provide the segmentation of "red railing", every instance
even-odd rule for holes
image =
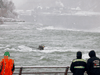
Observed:
[[[25,75],[34,74],[43,74],[41,75],[46,74],[51,74],[56,75],[61,73],[62,74],[63,72],[63,75],[67,75],[67,74],[72,72],[68,72],[69,67],[57,67],[59,66],[55,67],[57,66],[50,67],[52,66],[47,67],[41,66],[26,66],[20,67],[16,66],[15,69],[15,73],[14,71],[13,75],[17,74],[18,75],[27,74]],[[37,69],[43,68],[41,69],[45,68],[46,69],[54,69],[52,68],[57,69],[61,68],[59,69],[64,68],[65,69],[64,72],[60,71],[62,72],[58,71],[52,72],[53,71],[45,72],[32,72],[34,71],[29,72],[31,68],[32,71],[32,68]],[[16,68],[18,70],[19,68],[19,72],[16,72]],[[28,69],[28,71],[23,71],[26,69]]]

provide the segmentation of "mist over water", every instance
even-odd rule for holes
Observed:
[[[51,28],[62,29],[60,28],[64,29],[75,30],[80,30],[85,31],[83,30],[87,31],[85,30],[90,31],[94,31],[92,32],[97,31],[98,32],[100,28],[99,23],[100,25],[100,20],[99,22],[100,18],[100,15],[96,14],[95,15],[90,13],[90,15],[88,14],[83,14],[85,15],[81,14],[82,15],[76,14],[70,14],[66,13],[65,15],[64,12],[61,16],[61,14],[55,14],[57,13],[53,14],[53,13],[48,14],[38,13],[39,14],[35,14],[28,16],[30,15],[20,15],[20,18],[26,21],[27,22],[31,22],[36,23],[42,26],[42,25],[49,26]]]
[[[3,55],[5,51],[9,51],[11,55],[11,59],[12,57],[15,61],[15,65],[18,66],[53,66],[69,66],[72,60],[76,58],[76,52],[78,51],[82,51],[83,55],[83,57],[86,61],[89,58],[88,53],[91,50],[95,50],[97,54],[98,57],[100,57],[100,51],[99,53],[100,45],[100,33],[98,32],[80,31],[74,30],[62,29],[64,28],[59,29],[51,26],[47,26],[39,24],[33,23],[6,23],[2,25],[0,25],[0,59],[3,58]],[[46,47],[42,51],[37,49],[39,45],[43,45]]]

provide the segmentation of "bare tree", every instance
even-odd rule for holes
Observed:
[[[18,15],[16,14],[18,13],[14,12],[15,8],[14,3],[12,1],[6,0],[0,0],[0,17],[3,17],[14,18]]]

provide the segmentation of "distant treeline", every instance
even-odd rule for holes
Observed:
[[[0,0],[0,17],[11,18],[16,18],[17,17],[17,13],[14,11],[15,7],[13,2],[9,0]]]

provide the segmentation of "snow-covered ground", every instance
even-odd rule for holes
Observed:
[[[0,22],[3,22],[1,23],[6,22],[25,22],[22,20],[10,18],[0,17]]]

